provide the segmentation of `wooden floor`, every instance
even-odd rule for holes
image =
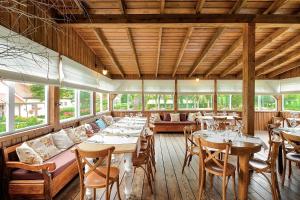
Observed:
[[[163,200],[168,199],[172,200],[189,199],[196,199],[198,191],[198,160],[195,156],[192,161],[190,167],[186,167],[184,174],[181,173],[184,156],[184,138],[182,134],[156,134],[156,151],[157,171],[155,175],[155,191],[153,195],[151,194],[148,183],[142,170],[137,168],[132,181],[134,199],[150,199]],[[272,199],[271,192],[267,180],[262,175],[252,174],[249,190],[249,199],[258,200],[258,199],[267,200]],[[285,186],[281,188],[280,186],[282,199],[299,199],[300,193],[300,170],[294,166],[292,177],[290,180],[286,177]],[[77,177],[58,194],[55,199],[60,200],[79,199],[79,178]],[[213,191],[206,190],[204,199],[221,199],[221,178],[215,177],[213,187]],[[121,180],[121,187],[122,199],[125,199],[123,191],[124,189],[124,170],[122,162],[120,160],[119,164],[121,172],[120,176]],[[233,199],[233,193],[230,182],[227,194],[227,199]],[[97,199],[105,199],[102,190],[97,192]],[[118,199],[116,195],[115,187],[114,187],[111,199]],[[229,158],[233,164],[236,163],[235,158]],[[266,135],[261,135],[264,140]]]

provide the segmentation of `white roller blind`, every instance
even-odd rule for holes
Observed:
[[[59,58],[59,54],[41,45],[2,26],[0,26],[0,79],[4,79],[16,81],[37,83],[50,84],[59,84],[59,72],[58,68]]]
[[[173,80],[144,80],[144,92],[147,93],[175,93],[175,81]]]
[[[98,79],[99,83],[99,89],[102,91],[106,92],[110,92],[115,90],[119,87],[118,83],[117,83],[113,80],[105,76],[100,74]]]
[[[280,81],[278,80],[255,80],[255,92],[256,94],[265,95],[275,95],[280,93]]]
[[[64,56],[62,56],[62,72],[61,76],[62,82],[61,80],[61,85],[65,87],[70,87],[85,90],[97,91],[100,90],[99,86],[99,73],[96,72],[88,68],[83,65],[68,58]]]
[[[142,80],[114,80],[114,84],[119,86],[112,92],[115,93],[141,93],[142,91]]]
[[[280,91],[282,94],[287,93],[299,93],[300,91],[300,77],[298,77],[294,78],[284,79],[280,80]]]
[[[195,93],[210,94],[214,92],[214,81],[212,80],[199,80],[199,82],[198,82],[194,80],[178,80],[177,83],[177,87],[178,93],[182,93],[191,94]]]
[[[231,94],[238,93],[242,93],[242,81],[240,80],[217,80],[217,93],[224,93]]]

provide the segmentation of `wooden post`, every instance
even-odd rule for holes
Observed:
[[[178,107],[177,103],[178,99],[177,86],[177,79],[175,79],[175,86],[174,101],[174,112],[177,112],[178,111]]]
[[[253,23],[249,23],[244,26],[243,44],[243,113],[242,113],[244,128],[243,133],[245,134],[254,135],[254,119],[255,111],[254,107],[255,91],[255,24]]]
[[[213,103],[213,112],[216,116],[218,111],[217,104],[217,81],[215,78],[214,83],[214,88]]]
[[[113,102],[114,98],[118,95],[114,94],[110,94],[109,97],[109,111],[112,112],[113,110]]]
[[[142,78],[142,113],[144,114],[145,109],[145,105],[144,92],[144,81]]]
[[[96,104],[97,106],[96,101],[96,92],[93,92],[92,96],[93,100],[93,110],[92,113],[94,117],[97,113],[96,110]]]
[[[60,90],[58,86],[49,86],[49,102],[48,106],[49,110],[48,114],[49,118],[49,124],[53,126],[54,130],[55,131],[60,129],[60,115],[59,117],[60,110],[59,106],[60,94]]]
[[[282,102],[283,103],[282,99],[283,101],[282,96],[283,95],[278,95],[277,97],[276,95],[277,103],[277,111],[280,112],[282,111],[282,104],[283,106]]]

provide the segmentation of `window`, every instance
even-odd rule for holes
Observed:
[[[109,104],[108,106],[109,98],[109,94],[107,93],[96,93],[96,113],[107,111],[109,110]]]
[[[242,108],[242,95],[236,94],[219,94],[217,97],[217,106],[218,110],[241,110]]]
[[[125,110],[132,111],[141,111],[142,109],[142,95],[140,94],[119,94],[114,98],[113,103],[113,109],[116,110],[120,110],[127,111]]]
[[[174,96],[171,94],[145,94],[145,110],[173,110],[174,108]]]
[[[182,110],[197,109],[211,110],[212,108],[212,95],[179,95],[178,100],[178,108]]]
[[[275,111],[277,108],[277,102],[274,96],[268,95],[256,95],[255,98],[255,110],[260,111]]]
[[[7,131],[6,123],[8,115],[7,111],[8,107],[8,95],[9,93],[8,86],[4,83],[0,81],[0,134]]]
[[[86,116],[91,114],[92,112],[92,94],[91,92],[83,91],[79,91],[79,104],[80,116]]]
[[[14,126],[15,130],[16,130],[46,123],[47,108],[46,101],[46,88],[44,85],[36,84],[31,84],[15,83],[15,101]]]
[[[292,111],[300,111],[300,94],[284,94],[283,97],[283,110]]]
[[[73,89],[64,88],[60,88],[60,120],[63,120],[73,118],[76,116],[76,91]]]

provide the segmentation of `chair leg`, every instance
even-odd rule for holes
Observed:
[[[281,198],[279,186],[278,181],[277,175],[275,172],[275,183],[276,189],[277,199],[280,200],[281,200]]]
[[[289,173],[288,178],[290,179],[291,178],[292,170],[292,163],[289,159]]]
[[[86,189],[83,187],[81,187],[80,194],[80,200],[84,200]]]
[[[284,156],[283,158],[284,162],[283,163],[283,169],[282,176],[281,179],[282,177],[281,183],[283,187],[284,185],[285,180],[286,166],[286,160]]]
[[[232,176],[232,180],[233,186],[232,184],[233,188],[231,189],[233,189],[234,197],[235,200],[237,199],[236,191],[236,187],[235,176],[235,172]]]
[[[190,155],[188,163],[188,165],[189,167],[193,156],[191,153]]]
[[[93,200],[96,200],[96,188],[93,188]]]
[[[152,195],[153,193],[152,184],[150,175],[148,171],[149,170],[147,170],[143,167],[141,167],[144,171],[147,177],[148,182],[151,192]]]
[[[198,200],[201,200],[202,194],[203,194],[204,186],[205,179],[206,173],[204,170],[201,174],[200,180],[199,193]]]
[[[209,174],[210,178],[210,194],[212,191],[213,185],[213,181],[214,175],[213,174]]]
[[[224,178],[223,176],[222,185],[222,200],[226,200],[226,186],[227,180],[226,175]]]
[[[188,157],[187,153],[186,151],[184,161],[182,169],[182,174],[184,171],[184,169],[186,165]]]
[[[271,172],[271,187],[273,195],[273,199],[277,200],[278,198],[277,193],[278,195],[277,191],[276,182],[276,178],[274,172]]]
[[[117,193],[119,200],[121,200],[120,191],[120,185],[119,178],[118,176],[116,183],[117,181]]]

